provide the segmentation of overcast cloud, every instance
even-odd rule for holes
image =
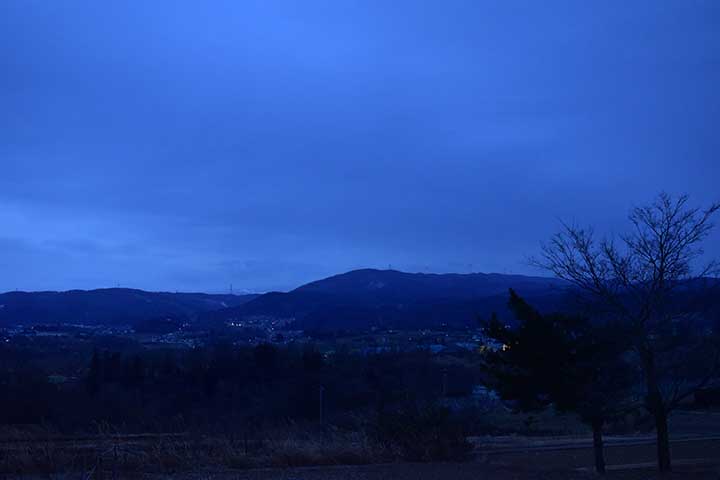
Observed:
[[[485,271],[534,273],[524,262],[557,227],[559,217],[596,225],[600,231],[619,231],[631,205],[650,201],[659,191],[688,192],[697,205],[720,199],[720,94],[720,2],[695,0],[647,1],[245,1],[4,1],[0,3],[0,290],[93,288],[117,285],[149,289],[217,291],[287,289],[319,277],[359,267],[388,267],[413,271]],[[720,235],[713,236],[707,251],[720,257]]]

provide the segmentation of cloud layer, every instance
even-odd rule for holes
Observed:
[[[116,285],[169,290],[282,289],[325,275],[361,266],[430,271],[530,271],[523,261],[564,217],[598,225],[599,230],[618,231],[630,206],[651,200],[660,190],[691,193],[696,204],[718,199],[720,138],[715,130],[720,121],[720,30],[720,4],[708,1],[659,2],[479,1],[418,2],[361,1],[57,2],[9,0],[0,9],[0,290],[89,288]],[[717,236],[707,251],[720,257]]]

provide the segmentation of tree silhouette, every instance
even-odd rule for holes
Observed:
[[[617,238],[596,239],[593,230],[565,224],[563,230],[542,247],[542,254],[535,264],[572,283],[576,288],[580,299],[597,313],[597,317],[612,318],[629,326],[636,355],[644,376],[645,406],[654,419],[657,433],[658,465],[661,471],[671,470],[668,424],[668,415],[683,400],[708,383],[720,370],[720,343],[717,330],[704,328],[700,322],[708,322],[708,313],[702,310],[708,299],[720,294],[719,263],[712,261],[700,266],[703,259],[702,243],[713,229],[712,218],[720,208],[720,204],[714,204],[706,209],[688,207],[688,196],[673,197],[663,193],[650,205],[633,209],[629,216],[630,228],[628,233]]]
[[[87,375],[85,380],[87,391],[91,396],[95,396],[100,390],[102,379],[102,369],[100,356],[96,349],[94,351],[90,363]]]
[[[634,384],[633,371],[624,356],[630,346],[621,340],[627,336],[618,335],[617,326],[594,325],[582,318],[557,314],[541,315],[511,289],[509,306],[517,321],[515,326],[504,325],[495,315],[485,326],[485,335],[502,344],[502,348],[486,353],[485,360],[493,388],[505,399],[516,401],[519,410],[532,411],[554,405],[557,410],[576,413],[582,421],[592,428],[596,469],[600,474],[605,472],[602,437],[603,426],[614,417],[625,412],[631,406],[630,391]]]

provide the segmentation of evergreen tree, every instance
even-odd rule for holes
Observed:
[[[632,406],[631,391],[634,381],[634,371],[624,357],[630,346],[623,341],[628,337],[615,325],[594,325],[582,318],[557,314],[543,315],[535,310],[511,289],[509,305],[518,323],[513,326],[504,325],[494,315],[484,328],[486,335],[502,344],[502,348],[486,354],[485,359],[492,386],[503,399],[515,401],[519,410],[534,411],[553,405],[558,411],[573,412],[593,430],[596,469],[600,474],[605,472],[602,438],[602,428],[612,418],[627,411]]]

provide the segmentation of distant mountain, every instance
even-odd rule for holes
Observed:
[[[391,270],[361,269],[312,282],[286,293],[274,292],[262,295],[240,306],[205,314],[203,318],[213,322],[228,322],[261,317],[292,320],[298,329],[336,330],[366,328],[373,326],[413,328],[445,324],[457,326],[473,324],[479,315],[486,316],[496,311],[503,315],[506,311],[508,289],[513,288],[540,308],[550,308],[561,300],[567,285],[564,281],[551,278],[496,274],[440,274],[408,273]]]
[[[420,328],[444,325],[457,327],[476,324],[478,317],[488,318],[494,311],[507,320],[513,319],[507,309],[508,289],[512,288],[541,311],[550,311],[566,307],[568,283],[552,278],[497,274],[439,274],[409,273],[391,270],[362,269],[349,272],[309,283],[289,292],[273,292],[261,295],[226,295],[220,294],[151,292],[129,289],[76,290],[64,292],[11,292],[0,294],[0,326],[51,324],[75,324],[132,326],[149,333],[173,331],[186,322],[194,323],[196,328],[217,327],[227,323],[248,320],[281,320],[292,323],[293,328],[319,331],[364,330],[374,326],[390,328]],[[712,318],[720,319],[720,299],[717,294],[701,298],[693,294],[694,286],[689,285],[686,293],[678,297],[678,302],[711,312]]]
[[[43,324],[69,323],[73,324],[132,325],[138,322],[156,318],[168,317],[192,320],[202,313],[239,306],[255,298],[258,295],[218,295],[199,293],[184,293],[152,292],[130,289],[113,288],[93,290],[75,290],[63,292],[11,292],[0,294],[0,326]]]

